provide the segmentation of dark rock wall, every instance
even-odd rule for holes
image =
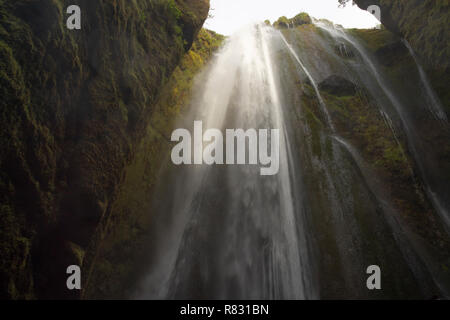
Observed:
[[[111,205],[110,222],[106,229],[105,237],[96,251],[94,263],[90,263],[89,277],[85,283],[82,292],[82,297],[86,299],[126,299],[132,297],[137,284],[150,268],[149,255],[153,242],[152,228],[156,221],[155,203],[161,202],[161,190],[166,181],[164,173],[170,165],[170,151],[175,144],[169,140],[173,131],[179,124],[179,120],[189,115],[191,98],[194,93],[194,83],[203,81],[195,77],[204,70],[224,41],[224,37],[211,31],[202,28],[190,50],[185,55],[162,90],[152,113],[145,135],[137,149],[133,161],[127,166],[124,180],[115,200]]]
[[[355,2],[360,8],[365,9],[371,5],[378,5],[381,9],[381,18],[382,22],[389,30],[402,36],[408,40],[414,49],[427,64],[437,68],[449,68],[450,47],[448,43],[448,36],[450,33],[450,6],[449,1],[435,0],[357,0]]]
[[[449,1],[443,0],[355,0],[354,2],[362,9],[366,10],[371,5],[378,5],[381,9],[381,21],[386,28],[406,39],[417,54],[427,73],[448,114],[450,114],[450,94],[447,89],[450,84],[449,77],[449,68],[450,46],[449,42],[450,28],[450,5]]]
[[[159,93],[183,55],[190,47],[208,14],[209,0],[177,0],[127,1],[49,0],[37,1],[31,0],[9,1],[0,0],[0,96],[1,123],[0,138],[2,149],[0,156],[0,290],[1,298],[51,298],[78,297],[67,293],[65,268],[70,264],[83,264],[83,270],[88,270],[92,254],[102,237],[114,199],[123,180],[124,168],[133,158],[136,146],[143,136]],[[80,5],[82,12],[82,30],[68,30],[66,26],[66,8],[73,4]]]

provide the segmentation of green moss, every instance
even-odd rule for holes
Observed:
[[[311,18],[307,13],[303,12],[291,19],[295,26],[299,26],[305,24],[310,24],[312,23],[312,19]]]
[[[399,35],[407,40],[418,55],[421,61],[430,74],[444,70],[448,75],[450,50],[450,44],[447,38],[450,32],[449,13],[450,4],[448,0],[401,1],[383,0],[374,0],[371,4],[379,5],[383,13],[382,18],[383,24],[393,33]],[[354,0],[364,10],[367,6],[367,0]],[[438,82],[432,84],[437,88]]]
[[[136,280],[136,261],[140,261],[139,257],[145,249],[148,242],[146,231],[151,223],[151,196],[163,161],[170,151],[170,136],[175,122],[179,115],[184,113],[191,96],[191,90],[195,76],[203,69],[214,53],[221,45],[224,37],[211,31],[202,29],[192,47],[175,70],[161,93],[157,104],[153,110],[150,122],[146,129],[146,134],[137,150],[135,160],[127,167],[125,180],[112,209],[111,216],[112,223],[108,230],[108,236],[104,241],[94,267],[92,279],[84,296],[88,298],[116,298],[125,297],[130,287],[130,283]]]
[[[63,234],[66,242],[74,244],[87,253],[83,257],[83,273],[88,275],[98,246],[103,236],[103,226],[108,225],[109,207],[116,197],[126,166],[132,159],[149,122],[161,90],[184,54],[190,47],[208,13],[208,2],[179,0],[129,1],[121,0],[84,2],[83,9],[82,30],[73,32],[65,27],[67,0],[19,1],[0,1],[0,107],[2,152],[0,156],[0,189],[2,210],[16,220],[6,219],[4,228],[16,229],[18,233],[4,232],[6,246],[0,246],[0,255],[6,257],[0,271],[1,283],[12,283],[8,298],[32,296],[55,298],[46,281],[60,281],[45,273],[45,265],[51,257],[39,256],[30,266],[21,270],[12,257],[34,256],[24,251],[23,239],[30,239],[29,248],[43,252],[51,251],[38,247],[52,241],[40,241],[43,236]],[[51,253],[60,259],[52,264],[64,263],[66,253],[81,257],[79,249]],[[27,280],[28,286],[20,282],[20,278]]]
[[[409,109],[408,112],[416,119],[423,119],[416,123],[418,131],[427,132],[427,136],[431,137],[429,143],[438,147],[436,153],[443,164],[449,163],[450,153],[449,149],[444,141],[448,140],[447,135],[443,130],[432,121],[429,120],[429,116],[424,105],[430,102],[426,98],[426,97],[417,65],[409,51],[403,44],[398,37],[391,34],[387,31],[371,30],[355,30],[353,33],[375,56],[378,62],[378,67],[387,80],[392,91],[402,98],[403,105]],[[445,111],[450,112],[450,96],[447,89],[450,85],[449,77],[444,69],[435,70],[429,69],[427,72],[432,85],[440,100]],[[399,153],[394,150],[385,154],[394,164],[399,157]],[[420,95],[413,95],[410,93],[423,93]],[[444,169],[442,175],[449,171]],[[404,80],[409,78],[409,82]]]
[[[308,14],[303,12],[290,19],[289,19],[285,16],[280,17],[273,25],[276,28],[284,29],[285,28],[300,26],[305,24],[309,24],[313,23],[311,18]]]
[[[370,50],[375,51],[391,43],[397,42],[399,41],[399,37],[389,31],[385,30],[375,29],[351,29],[347,31],[354,36],[362,40],[364,43]]]
[[[317,110],[318,106],[316,101],[312,98],[314,90],[311,86],[307,84],[302,85],[304,92],[307,92],[303,95],[302,100],[302,108],[304,111],[306,121],[310,130],[310,135],[312,146],[312,151],[314,155],[320,158],[322,155],[322,150],[321,135],[324,128],[323,124],[316,114],[313,110]]]
[[[288,28],[289,26],[290,21],[286,16],[282,16],[275,22],[274,22],[273,26],[277,28]]]
[[[377,111],[376,107],[369,103],[364,103],[365,99],[362,99],[360,95],[339,97],[324,93],[327,104],[341,129],[346,137],[356,142],[360,150],[363,150],[363,154],[368,161],[376,167],[390,172],[391,176],[404,181],[412,178],[411,175],[411,163],[405,155],[404,147],[398,143],[381,116]]]

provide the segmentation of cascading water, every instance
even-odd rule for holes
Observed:
[[[428,196],[445,221],[445,205],[440,205],[445,185],[430,167],[436,161],[416,132],[418,128],[402,98],[388,82],[376,62],[355,39],[344,31],[316,22],[316,26],[331,34],[331,39],[313,28],[290,28],[280,31],[264,25],[249,27],[230,37],[208,67],[197,79],[189,113],[176,127],[192,130],[194,121],[202,120],[204,128],[229,129],[280,129],[279,173],[273,176],[261,176],[259,165],[221,165],[169,166],[161,177],[153,210],[148,271],[136,290],[135,298],[218,299],[312,299],[316,298],[429,297],[437,292],[444,295],[449,293],[449,276],[440,269],[440,260],[405,222],[386,190],[386,179],[366,164],[362,150],[342,136],[342,123],[335,106],[329,105],[330,97],[321,92],[319,84],[330,75],[338,74],[355,82],[373,97],[373,102],[363,94],[354,95],[361,107],[376,108],[371,115],[380,121],[371,123],[393,146],[402,146],[403,131],[428,189]],[[368,291],[366,285],[366,267],[373,264],[380,265],[385,273],[385,289],[380,293]],[[341,47],[343,40],[359,53],[359,60],[345,47]],[[332,48],[337,44],[340,52],[345,51],[345,58],[339,57]],[[404,159],[408,153],[400,147]],[[415,176],[409,167],[412,182]]]
[[[284,43],[288,48],[290,52],[298,63],[303,71],[307,76],[314,89],[316,95],[319,101],[322,111],[325,115],[327,120],[327,123],[333,131],[335,130],[331,118],[327,109],[324,101],[320,93],[316,82],[313,78],[300,59],[295,51],[292,47],[287,41],[285,37],[280,33],[282,39]]]
[[[348,179],[346,170],[341,167],[341,164],[346,161],[343,152],[344,150],[350,154],[354,163],[362,173],[367,187],[376,198],[379,206],[383,207],[384,216],[383,219],[387,226],[393,231],[394,239],[402,255],[408,262],[408,264],[415,276],[419,279],[425,271],[423,265],[426,261],[416,253],[416,249],[412,248],[410,243],[412,240],[406,235],[407,231],[403,227],[396,218],[395,211],[391,206],[388,199],[376,181],[377,179],[373,173],[367,173],[368,169],[363,166],[361,157],[355,149],[350,144],[337,134],[327,106],[319,90],[317,83],[297,52],[293,48],[281,31],[280,33],[281,39],[288,49],[289,53],[298,64],[314,90],[321,111],[325,116],[325,121],[329,129],[331,129],[331,136],[333,143],[336,142],[344,148],[334,148],[334,158],[330,163],[326,163],[322,169],[326,176],[324,190],[334,198],[339,196],[340,188],[335,186],[336,182],[340,180],[345,183]],[[353,218],[343,218],[346,214],[342,208],[347,206],[352,207],[352,204],[345,204],[345,200],[344,203],[336,204],[336,208],[329,208],[338,219],[344,221],[336,221],[334,227],[338,229],[341,234],[349,231],[341,224],[347,224],[351,225],[358,222],[354,221]],[[391,119],[383,109],[379,109],[382,117],[386,124],[386,127],[390,129],[396,142],[400,144]],[[387,95],[391,102],[398,103],[393,93],[386,87],[383,89],[388,90]],[[341,239],[341,257],[346,255],[344,248],[350,245]],[[381,86],[384,84],[381,75],[377,73],[375,78]],[[371,61],[366,60],[370,68],[376,68]],[[332,167],[337,166],[340,168],[338,172],[333,172]],[[347,257],[343,259],[360,259],[360,257]],[[362,231],[352,230],[355,235]],[[346,39],[356,45],[352,40],[345,36]],[[327,51],[326,44],[321,50]],[[345,74],[351,73],[344,69]],[[439,280],[436,280],[437,285],[439,286]],[[421,245],[414,243],[415,247]],[[427,286],[426,282],[421,285]],[[366,235],[357,235],[363,237]],[[361,238],[359,241],[364,242]],[[349,56],[347,52],[345,56]]]
[[[410,107],[406,107],[404,103],[397,97],[390,85],[384,78],[381,73],[380,68],[364,48],[343,29],[323,22],[315,21],[316,26],[329,33],[331,36],[339,41],[344,40],[352,46],[359,54],[368,70],[384,93],[394,108],[396,115],[400,118],[402,127],[408,140],[408,145],[410,150],[413,155],[419,169],[422,177],[426,184],[427,192],[434,207],[445,224],[448,232],[450,233],[450,199],[448,195],[449,186],[449,182],[441,173],[447,169],[438,166],[439,158],[443,158],[439,154],[440,149],[438,145],[431,147],[433,143],[427,140],[426,136],[420,134],[424,129],[424,116],[420,117],[413,112],[419,113],[426,109],[426,113],[431,113],[439,123],[435,124],[442,129],[438,134],[443,137],[449,137],[448,131],[446,125],[442,127],[442,121],[446,121],[446,116],[442,108],[436,95],[431,88],[427,78],[414,53],[408,44],[404,41],[414,59],[420,75],[420,79],[425,88],[427,99],[419,111],[415,111]],[[428,125],[433,126],[432,121],[428,121]]]
[[[417,56],[412,48],[408,42],[404,38],[401,42],[407,47],[417,66],[420,76],[420,78],[428,100],[428,104],[430,111],[436,118],[444,121],[448,120],[441,103],[435,92],[433,90],[426,74],[423,68],[419,62]]]
[[[177,168],[175,182],[177,188],[188,187],[190,191],[182,196],[173,190],[173,196],[163,200],[175,203],[173,208],[164,214],[177,223],[168,227],[160,226],[158,232],[164,239],[155,240],[171,244],[156,255],[157,262],[137,297],[152,298],[275,298],[296,299],[313,298],[315,293],[312,283],[311,266],[306,240],[308,230],[302,217],[302,203],[292,198],[294,190],[292,183],[296,174],[289,148],[290,143],[273,68],[272,39],[278,35],[272,28],[260,25],[243,30],[230,38],[205,76],[206,80],[197,102],[197,109],[193,111],[192,118],[203,121],[204,127],[223,129],[229,128],[280,129],[280,172],[275,176],[260,176],[258,166],[234,166],[186,168]]]

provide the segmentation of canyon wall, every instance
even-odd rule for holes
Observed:
[[[0,298],[76,298],[79,294],[69,292],[66,287],[66,267],[71,264],[82,265],[83,272],[89,269],[96,249],[103,237],[113,203],[124,180],[126,166],[133,160],[137,146],[144,135],[160,92],[185,53],[189,50],[209,11],[209,0],[65,1],[61,0],[29,1],[2,1],[0,5],[0,56],[1,128],[0,139],[2,147],[0,158],[0,238]],[[69,5],[79,5],[82,13],[82,30],[69,30],[66,26],[66,10]]]
[[[449,69],[449,65],[450,47],[448,39],[450,32],[450,5],[449,1],[443,0],[355,0],[354,2],[362,9],[366,10],[371,5],[378,5],[381,10],[381,21],[387,29],[407,40],[419,57],[446,109],[448,115],[450,111],[450,95],[448,92],[449,79],[448,75]]]

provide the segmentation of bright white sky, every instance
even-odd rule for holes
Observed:
[[[359,7],[349,4],[344,8],[338,8],[338,0],[211,0],[211,13],[214,17],[206,21],[205,27],[224,35],[230,35],[242,27],[253,22],[261,22],[269,18],[272,23],[282,16],[286,16],[290,18],[301,12],[308,12],[312,17],[319,18],[324,18],[342,25],[347,28],[373,28],[379,24],[378,20],[368,12],[359,9]]]

